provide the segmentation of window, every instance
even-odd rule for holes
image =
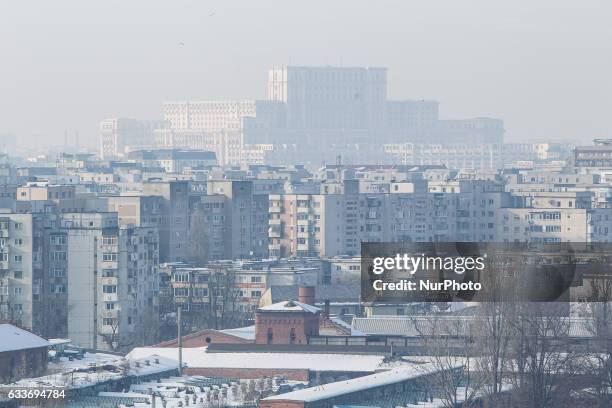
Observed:
[[[108,326],[113,326],[115,322],[115,319],[113,318],[103,318],[103,325]]]
[[[21,271],[14,271],[14,278],[17,279],[22,279],[23,277],[23,272]]]
[[[23,258],[21,255],[15,255],[14,257],[14,261],[19,263],[22,262]]]
[[[177,282],[188,282],[190,281],[188,273],[178,273],[174,275],[174,281]]]
[[[115,236],[103,236],[102,240],[102,244],[105,245],[117,245],[117,237]]]
[[[207,297],[208,295],[208,289],[206,288],[194,288],[194,296],[199,297]]]
[[[112,294],[117,293],[117,286],[115,285],[103,285],[103,293],[108,294]]]
[[[61,268],[53,268],[49,270],[49,276],[59,278],[64,277],[66,276],[66,272],[65,269]]]
[[[50,292],[53,293],[66,293],[66,289],[65,285],[59,284],[51,284],[50,287]]]
[[[103,253],[103,261],[117,261],[117,253],[113,252],[107,252]]]
[[[116,270],[114,269],[104,269],[102,274],[104,278],[105,277],[116,277],[117,275]]]
[[[296,332],[295,328],[291,328],[290,331],[290,344],[294,344],[296,340]]]
[[[52,251],[51,254],[51,260],[56,261],[66,261],[67,259],[67,253],[64,251]]]
[[[252,276],[251,279],[251,283],[261,283],[262,279],[260,276]]]
[[[105,305],[105,309],[108,310],[114,310],[115,304],[116,303],[110,302],[106,302]]]
[[[66,245],[66,237],[64,236],[52,236],[51,239],[52,244],[57,245]]]
[[[189,288],[174,288],[174,296],[189,296]]]
[[[267,333],[267,342],[268,344],[272,344],[273,342],[273,330],[272,328],[268,328]]]

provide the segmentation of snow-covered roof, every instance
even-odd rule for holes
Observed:
[[[378,335],[401,336],[417,337],[425,335],[430,336],[436,335],[457,336],[471,335],[479,323],[479,316],[469,315],[414,315],[412,316],[387,316],[355,317],[352,321],[353,328],[368,335]],[[592,337],[594,332],[592,322],[585,318],[572,316],[559,318],[558,333],[549,332],[545,335],[554,336],[561,334],[571,337]]]
[[[282,353],[264,352],[232,353],[218,352],[208,353],[205,346],[197,348],[183,348],[182,354],[183,362],[187,367],[194,368],[204,367],[209,368],[263,369],[300,369],[316,371],[372,372],[376,371],[382,365],[384,356],[377,355],[311,353]],[[128,359],[151,357],[157,355],[176,360],[178,359],[178,348],[170,348],[140,347],[134,349],[127,355]]]
[[[51,344],[46,340],[32,333],[9,324],[0,324],[0,352],[23,350],[45,347],[47,347]]]
[[[435,371],[434,367],[430,364],[426,364],[407,368],[398,368],[348,380],[325,384],[273,396],[268,397],[262,400],[267,401],[281,400],[311,402],[324,400],[356,392],[401,382],[427,374],[431,373]]]
[[[337,325],[340,326],[349,331],[351,336],[366,336],[366,334],[356,329],[349,324],[347,323],[343,320],[337,317],[332,317],[330,320]]]
[[[247,340],[255,340],[255,326],[253,325],[244,327],[229,329],[220,330],[220,332]]]
[[[450,335],[452,336],[468,334],[470,326],[475,319],[470,316],[417,315],[413,316],[388,316],[358,317],[354,318],[351,325],[356,329],[368,335],[382,335],[405,336],[416,337],[426,335]]]
[[[48,339],[48,341],[51,345],[55,346],[58,345],[67,344],[71,343],[71,340],[69,339],[54,338],[52,339]]]
[[[307,304],[296,301],[291,300],[287,300],[259,308],[258,310],[263,311],[288,312],[306,312],[315,314],[320,312],[320,308]]]
[[[51,387],[66,387],[70,389],[86,388],[103,382],[120,380],[126,376],[140,377],[153,374],[166,373],[178,368],[178,360],[156,356],[149,356],[141,358],[125,359],[119,356],[115,356],[99,353],[86,353],[85,358],[71,362],[63,361],[49,366],[51,370],[57,370],[56,373],[40,377],[22,379],[13,384],[17,387],[44,388]]]

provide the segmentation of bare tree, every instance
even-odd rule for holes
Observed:
[[[220,329],[234,327],[243,324],[244,320],[248,317],[248,313],[240,309],[240,291],[237,285],[236,275],[231,267],[218,267],[214,266],[209,279],[208,286],[209,302],[207,312],[209,327],[215,329]]]
[[[98,332],[98,334],[111,351],[117,352],[122,351],[127,349],[133,345],[133,341],[127,341],[125,337],[119,331],[120,323],[120,313],[117,313],[117,317],[110,318],[111,325],[105,325],[111,329],[107,332],[103,333]]]
[[[608,407],[612,398],[612,345],[610,340],[612,335],[611,309],[612,291],[612,276],[609,269],[609,263],[605,262],[605,270],[598,270],[599,273],[590,280],[590,293],[587,299],[587,303],[579,304],[585,320],[586,329],[591,336],[591,340],[585,353],[584,362],[585,371],[593,378],[592,386],[582,393],[590,394],[584,396],[594,398],[598,407]]]
[[[448,319],[432,314],[428,319],[430,323],[423,328],[416,321],[412,321],[427,348],[428,361],[434,370],[434,374],[430,375],[431,385],[438,397],[446,408],[453,408],[462,407],[466,408],[474,406],[483,385],[482,376],[477,370],[473,362],[476,355],[475,345],[472,335],[472,325],[465,319]]]
[[[512,321],[515,331],[516,340],[512,350],[512,374],[510,378],[515,389],[520,396],[522,406],[536,408],[569,406],[571,393],[576,390],[576,377],[580,372],[581,363],[576,353],[569,347],[570,343],[568,340],[570,320],[557,312],[560,305],[543,303],[519,303]]]
[[[476,317],[474,330],[478,334],[476,339],[481,356],[478,360],[479,370],[484,376],[484,393],[491,398],[503,390],[505,380],[505,374],[510,356],[510,343],[513,336],[513,328],[510,318],[515,314],[513,299],[515,292],[516,277],[513,266],[516,260],[514,257],[501,255],[496,259],[490,259],[488,273],[483,278],[484,297],[479,305],[478,313]]]

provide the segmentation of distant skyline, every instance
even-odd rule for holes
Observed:
[[[484,116],[504,119],[507,141],[577,139],[586,144],[594,138],[612,137],[610,110],[612,106],[612,27],[609,23],[612,3],[604,0],[558,0],[493,2],[485,0],[326,1],[290,2],[278,0],[203,1],[113,0],[99,1],[58,0],[5,2],[0,7],[0,133],[16,133],[20,144],[63,143],[65,129],[79,132],[81,145],[96,146],[98,121],[108,117],[161,118],[161,105],[166,100],[213,99],[265,99],[266,71],[272,65],[388,66],[388,94],[391,99],[434,99],[440,101],[440,116],[447,119]]]

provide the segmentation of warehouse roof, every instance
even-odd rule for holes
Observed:
[[[310,402],[319,401],[383,386],[398,383],[432,373],[436,371],[432,364],[424,364],[420,365],[415,365],[409,368],[398,368],[348,380],[320,385],[291,392],[268,397],[262,400],[267,401],[297,401]]]
[[[184,348],[182,352],[182,360],[189,368],[223,368],[246,369],[298,369],[318,371],[369,372],[373,372],[380,368],[383,363],[384,355],[344,354],[320,353],[293,353],[271,352],[207,352],[207,347],[197,347],[193,348]],[[137,347],[128,354],[129,359],[160,356],[172,359],[178,359],[178,348]]]

